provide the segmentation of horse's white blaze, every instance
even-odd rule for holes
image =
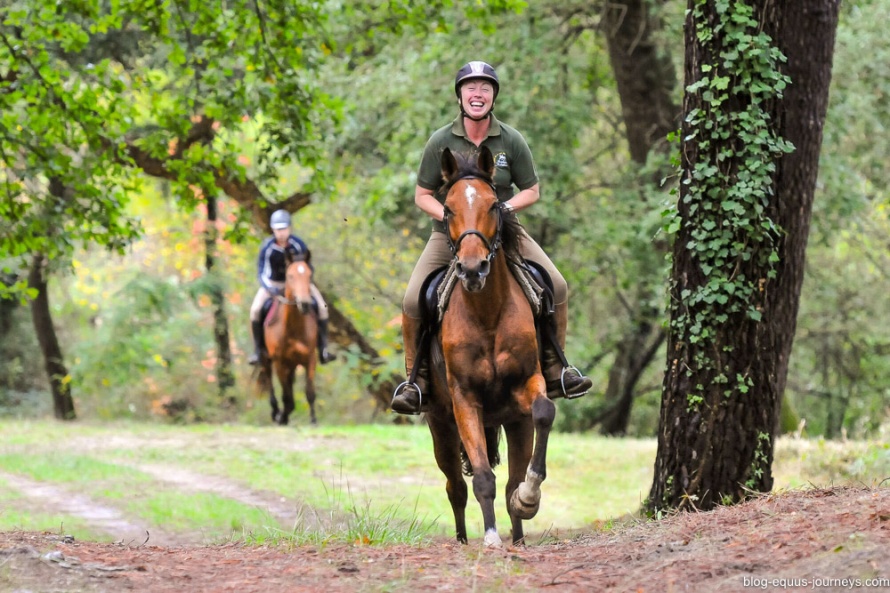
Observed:
[[[468,184],[465,189],[465,195],[469,207],[472,208],[475,200],[477,196],[477,191],[473,186]]]
[[[303,264],[298,264],[297,271],[301,274],[305,273],[306,268],[305,267]]]

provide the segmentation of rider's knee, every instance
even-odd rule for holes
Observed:
[[[568,297],[568,288],[567,283],[562,274],[557,271],[555,274],[551,274],[551,279],[553,283],[554,297],[554,303],[563,303],[567,301]]]

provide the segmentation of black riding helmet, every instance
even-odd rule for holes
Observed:
[[[493,67],[487,63],[480,61],[470,61],[458,70],[455,80],[455,93],[460,100],[460,87],[463,82],[473,79],[481,79],[490,81],[494,87],[494,98],[496,101],[499,90],[499,80]]]

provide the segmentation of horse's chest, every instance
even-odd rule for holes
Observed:
[[[504,384],[513,384],[534,373],[537,360],[536,350],[518,349],[505,340],[469,340],[452,344],[450,348],[445,344],[446,365],[453,381],[466,388],[489,389],[493,386]]]

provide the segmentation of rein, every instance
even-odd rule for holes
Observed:
[[[296,306],[300,304],[300,301],[296,299],[288,299],[283,295],[276,295],[275,299],[280,303],[284,305],[291,306]]]

